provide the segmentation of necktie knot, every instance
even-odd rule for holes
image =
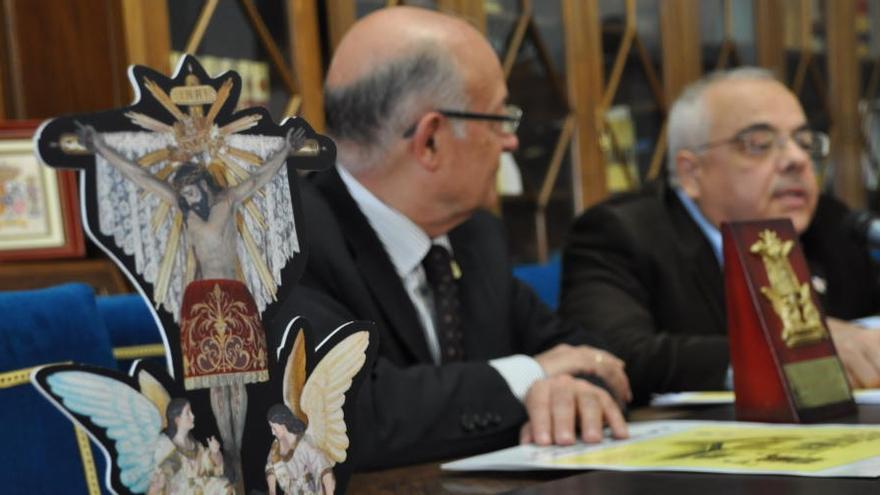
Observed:
[[[434,287],[444,284],[453,283],[452,260],[450,253],[445,247],[436,244],[432,246],[423,260],[423,264],[428,282]]]

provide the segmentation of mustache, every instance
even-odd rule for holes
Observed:
[[[802,194],[808,194],[815,193],[815,188],[810,188],[808,184],[803,181],[797,180],[799,181],[787,181],[773,185],[771,192],[772,196],[791,193]]]

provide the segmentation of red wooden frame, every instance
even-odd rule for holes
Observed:
[[[20,248],[5,250],[0,250],[0,261],[35,260],[61,258],[70,258],[83,257],[85,253],[85,245],[83,232],[80,220],[76,173],[72,171],[56,171],[60,207],[64,241],[62,246],[26,248]],[[18,121],[0,121],[0,140],[31,140],[40,122],[36,120],[20,120]]]

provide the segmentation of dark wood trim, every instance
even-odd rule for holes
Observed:
[[[125,278],[116,266],[109,259],[88,259],[80,260],[32,261],[0,264],[0,291],[7,290],[21,290],[38,289],[71,282],[81,282],[91,285],[98,295],[120,294],[132,292]]]

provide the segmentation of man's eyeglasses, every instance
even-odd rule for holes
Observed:
[[[500,123],[500,131],[506,134],[514,134],[518,128],[522,118],[523,113],[522,109],[514,105],[504,105],[503,114],[492,114],[451,110],[438,109],[437,112],[449,118],[463,119],[468,120],[481,120],[494,121]],[[403,134],[403,138],[410,138],[414,134],[417,124],[412,124]]]
[[[830,148],[830,140],[827,134],[804,128],[796,130],[789,135],[783,133],[771,127],[763,125],[752,126],[738,132],[732,138],[705,144],[694,149],[694,151],[700,151],[714,147],[729,144],[736,146],[743,154],[757,158],[762,158],[768,156],[773,152],[783,150],[789,138],[805,152],[815,159],[820,159],[828,156]]]

